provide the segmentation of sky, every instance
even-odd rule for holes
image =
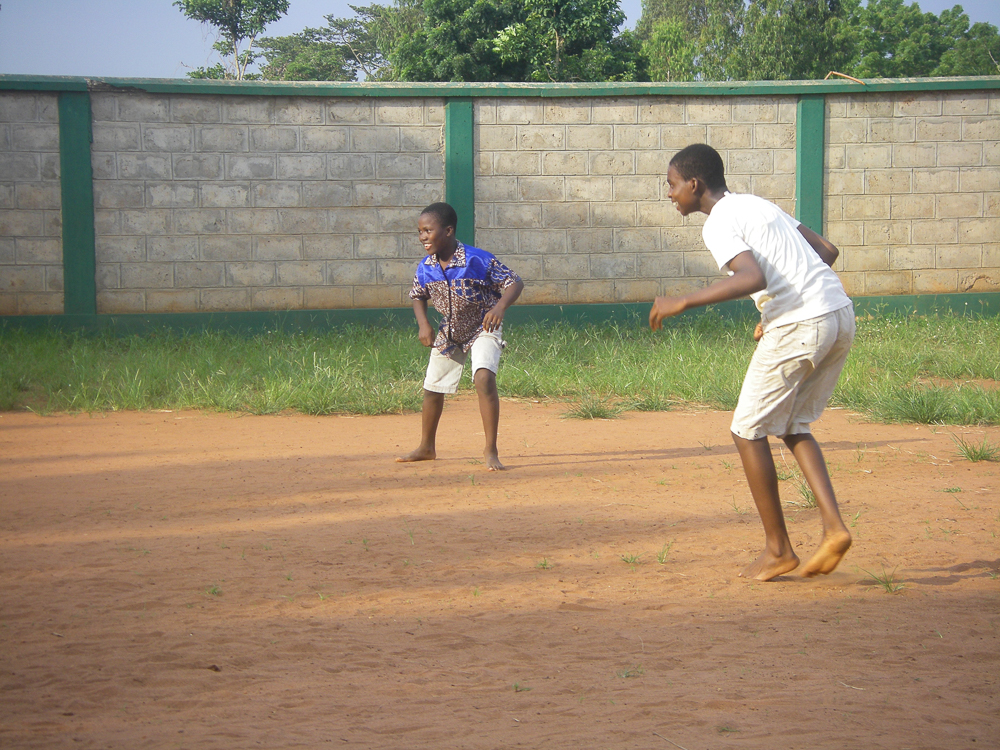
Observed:
[[[0,74],[60,75],[94,77],[179,78],[190,69],[214,63],[217,59],[211,47],[216,38],[211,30],[187,18],[168,0],[0,0]],[[352,16],[348,1],[360,6],[376,0],[291,0],[289,14],[265,29],[267,37],[294,34],[307,27],[325,26],[324,15]],[[972,22],[985,21],[1000,27],[1000,0],[958,0]],[[641,13],[641,0],[621,0],[621,7],[627,16],[626,27],[633,28]],[[956,4],[955,0],[917,0],[922,11],[938,13]]]

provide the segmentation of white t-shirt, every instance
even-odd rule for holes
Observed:
[[[767,285],[764,290],[751,295],[761,313],[764,329],[810,319],[839,309],[851,303],[837,275],[821,258],[797,229],[800,223],[769,201],[749,194],[728,193],[714,205],[703,227],[703,240],[721,269],[740,253],[750,250],[763,271]]]

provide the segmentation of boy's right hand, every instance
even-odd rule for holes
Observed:
[[[655,298],[652,308],[651,308],[649,321],[651,329],[655,331],[661,328],[663,319],[677,315],[685,311],[684,300],[680,297],[668,297],[662,296]]]
[[[759,342],[763,335],[763,330],[762,323],[758,322],[754,330],[753,334],[753,338],[755,342]]]
[[[418,338],[422,345],[429,347],[433,345],[435,337],[433,328],[429,325],[420,324],[418,332]]]

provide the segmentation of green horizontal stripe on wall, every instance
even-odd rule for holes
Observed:
[[[563,83],[553,84],[507,83],[369,83],[347,82],[225,81],[182,79],[96,78],[0,75],[0,90],[69,91],[126,91],[151,93],[280,96],[365,97],[539,97],[543,98],[603,96],[734,96],[779,95],[795,96],[813,94],[985,90],[1000,89],[1000,76],[943,78],[869,79],[859,83],[842,79],[806,81],[700,82],[664,83]]]
[[[415,326],[411,307],[390,309],[271,311],[216,313],[180,313],[113,315],[62,315],[0,316],[0,330],[20,328],[30,330],[48,329],[108,332],[118,335],[139,335],[166,329],[178,332],[206,330],[249,332],[328,330],[347,325],[394,326]],[[1000,316],[1000,293],[979,294],[917,295],[855,298],[855,309],[858,315],[925,315]],[[649,303],[624,304],[550,305],[516,305],[508,310],[504,320],[512,326],[538,322],[565,323],[577,326],[610,323],[644,326],[648,324]],[[753,318],[758,314],[750,300],[739,300],[684,313],[689,318],[709,313],[728,317]]]

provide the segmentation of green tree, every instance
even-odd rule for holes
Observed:
[[[869,0],[865,6],[861,6],[860,0],[845,0],[844,4],[848,14],[848,23],[853,26],[856,41],[855,62],[850,74],[862,78],[887,77],[919,77],[932,75],[946,51],[955,45],[961,32],[956,32],[962,21],[957,16],[946,11],[942,18],[921,11],[918,4],[908,5],[902,0]],[[968,20],[966,16],[964,30],[968,28]],[[958,6],[959,16],[965,16]]]
[[[969,76],[1000,75],[1000,35],[996,26],[985,23],[975,23],[954,46],[943,54],[939,64],[931,74],[935,76]]]
[[[645,41],[650,38],[656,25],[662,21],[671,20],[680,20],[690,41],[697,40],[707,20],[708,8],[706,0],[642,0],[640,18],[636,25],[635,32],[641,41]]]
[[[648,71],[651,81],[694,81],[695,65],[695,57],[698,51],[697,43],[690,38],[684,21],[676,17],[669,17],[660,20],[652,27],[652,31],[642,43],[642,52],[648,62]]]
[[[254,50],[255,41],[267,25],[287,13],[290,0],[175,0],[173,5],[179,8],[187,17],[207,24],[216,28],[220,37],[212,47],[224,57],[224,63],[219,63],[209,68],[199,68],[187,75],[194,78],[227,78],[242,80],[248,78],[247,67],[258,57]]]

